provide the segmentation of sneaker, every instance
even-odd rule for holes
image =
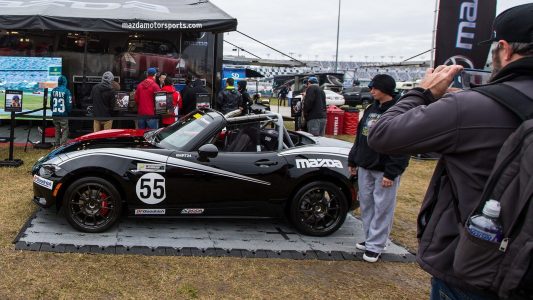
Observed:
[[[356,243],[356,249],[364,251],[366,251],[366,247],[365,242],[360,242],[362,243]],[[386,245],[383,249],[383,251],[386,251],[387,250],[387,246]]]
[[[376,262],[379,258],[380,257],[380,253],[378,253],[366,250],[363,256],[363,260],[367,261],[368,262],[372,263]]]
[[[365,242],[359,242],[361,243],[356,243],[355,248],[356,246],[356,249],[364,251],[366,250]]]

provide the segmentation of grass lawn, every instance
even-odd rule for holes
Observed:
[[[32,163],[47,152],[31,149],[25,154],[22,148],[15,148],[15,158],[24,159],[24,165],[18,169],[0,168],[0,224],[0,299],[92,298],[97,299],[133,298],[152,299],[216,299],[221,298],[242,299],[246,298],[275,299],[427,299],[429,295],[429,276],[415,264],[380,262],[374,264],[350,261],[331,262],[327,261],[302,261],[278,259],[258,259],[191,257],[156,257],[131,255],[64,254],[15,251],[12,242],[24,223],[36,208],[32,201],[32,181],[30,170]],[[435,163],[412,161],[406,173],[403,177],[398,199],[392,238],[412,250],[416,248],[415,228],[417,212]],[[7,157],[7,149],[4,145],[0,150],[0,159]],[[354,137],[345,137],[352,142]]]

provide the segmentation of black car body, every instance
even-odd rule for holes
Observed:
[[[331,234],[341,226],[348,211],[356,205],[355,191],[347,168],[347,158],[351,144],[333,139],[313,137],[301,132],[290,132],[285,129],[280,115],[272,113],[229,118],[215,111],[195,111],[167,128],[147,133],[135,143],[129,136],[125,148],[105,147],[121,143],[119,138],[104,138],[99,142],[94,141],[84,150],[80,150],[87,141],[65,146],[38,161],[33,168],[34,182],[34,201],[42,207],[64,208],[67,220],[77,229],[86,232],[102,232],[112,226],[124,211],[129,216],[172,217],[230,216],[249,217],[287,217],[298,230],[305,234],[321,236]]]
[[[344,89],[342,95],[344,96],[345,102],[346,105],[353,106],[361,105],[365,107],[373,101],[373,98],[368,87],[354,86],[356,87],[348,88]]]

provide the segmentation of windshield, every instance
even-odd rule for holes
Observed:
[[[153,138],[152,143],[164,148],[171,149],[184,150],[184,147],[190,142],[208,126],[213,122],[214,118],[209,114],[202,112],[198,112],[185,118],[179,119],[181,120],[157,132]]]

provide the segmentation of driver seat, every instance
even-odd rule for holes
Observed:
[[[256,152],[257,150],[255,141],[257,138],[258,130],[254,127],[246,127],[241,129],[228,145],[225,150],[228,152]]]

